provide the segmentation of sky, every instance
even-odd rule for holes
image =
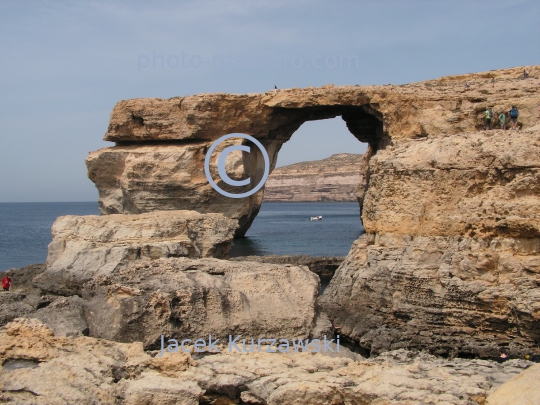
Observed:
[[[0,4],[0,202],[45,201],[97,201],[97,191],[86,175],[85,159],[90,151],[114,145],[103,140],[113,106],[120,100],[139,97],[169,97],[216,92],[238,93],[265,92],[276,85],[280,88],[319,86],[326,84],[345,85],[398,84],[426,80],[448,75],[540,64],[540,1],[466,0],[376,0],[317,0],[77,1],[58,1],[2,0]],[[283,147],[278,159],[278,166],[296,162],[323,158],[335,153],[362,153],[366,148],[348,132],[342,120],[338,119],[305,123]]]

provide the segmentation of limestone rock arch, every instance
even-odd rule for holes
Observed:
[[[203,165],[207,150],[216,139],[227,133],[246,133],[259,139],[269,154],[273,171],[280,148],[304,122],[341,116],[350,131],[358,140],[369,144],[369,156],[392,142],[384,129],[383,114],[364,97],[357,100],[338,103],[323,98],[315,103],[305,101],[297,105],[291,105],[289,100],[278,105],[264,105],[263,100],[271,101],[282,94],[276,93],[271,95],[234,96],[222,95],[197,96],[165,100],[129,100],[118,103],[113,112],[105,140],[116,141],[116,146],[91,153],[87,161],[89,178],[97,185],[100,195],[100,208],[103,214],[126,213],[136,214],[152,211],[190,209],[202,212],[221,212],[240,221],[236,236],[243,236],[258,212],[263,198],[264,189],[245,199],[232,199],[222,196],[210,187],[205,177]],[[220,187],[235,193],[247,191],[260,181],[264,168],[262,153],[253,147],[251,153],[242,153],[237,162],[230,163],[238,178],[251,178],[251,185],[233,190],[214,176]],[[228,143],[217,149],[219,153]]]
[[[224,197],[212,189],[204,175],[204,159],[207,150],[216,139],[228,133],[244,133],[254,136],[266,147],[271,159],[271,170],[275,165],[280,148],[304,122],[341,116],[352,134],[361,141],[370,144],[366,159],[388,146],[415,139],[422,139],[439,134],[449,135],[478,130],[483,124],[483,112],[487,105],[503,109],[517,103],[521,112],[520,119],[526,127],[535,123],[536,106],[539,100],[533,93],[512,98],[503,87],[503,80],[513,81],[521,73],[516,69],[484,74],[448,77],[431,81],[400,86],[326,86],[314,88],[292,89],[242,95],[219,93],[161,99],[135,99],[120,101],[113,109],[105,140],[115,142],[115,146],[90,153],[87,163],[89,177],[99,190],[100,209],[103,214],[126,213],[134,214],[154,211],[188,209],[203,213],[214,212],[222,213],[239,221],[237,237],[245,234],[259,210],[264,189],[248,198],[236,200]],[[251,177],[252,185],[230,190],[237,193],[249,190],[261,177],[264,170],[261,153],[244,153],[241,160],[230,164],[238,177]],[[462,87],[463,81],[472,79],[488,81],[496,76],[501,90],[487,97],[480,89],[465,93]],[[362,206],[365,185],[359,189],[359,199]],[[217,182],[227,190],[227,185]]]

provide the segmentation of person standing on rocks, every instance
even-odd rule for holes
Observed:
[[[9,291],[11,287],[12,281],[12,280],[7,274],[2,280],[2,285],[3,291]]]
[[[510,118],[512,126],[512,129],[516,129],[517,127],[517,120],[519,116],[519,112],[516,106],[512,106],[512,108],[509,113]]]
[[[492,110],[490,108],[486,108],[485,115],[485,119],[484,130],[488,129],[491,130],[492,128],[492,124],[491,119],[492,121],[493,114]]]
[[[502,130],[506,130],[506,116],[505,112],[502,112],[498,117],[500,122],[501,128]]]

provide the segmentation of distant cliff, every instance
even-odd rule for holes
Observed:
[[[275,169],[269,177],[266,183],[264,197],[264,201],[271,202],[318,201],[357,201],[356,194],[358,187],[362,180],[365,165],[363,155],[357,154],[336,154],[322,160],[297,163]]]

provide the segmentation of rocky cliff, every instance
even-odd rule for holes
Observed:
[[[540,340],[540,316],[535,297],[540,294],[538,275],[540,224],[537,212],[540,205],[538,150],[540,143],[537,112],[540,67],[531,67],[529,79],[523,79],[521,68],[442,78],[430,81],[399,86],[351,86],[280,90],[261,94],[238,95],[218,94],[159,99],[120,101],[114,108],[106,138],[118,145],[92,153],[87,162],[90,177],[99,189],[102,213],[138,213],[187,207],[203,213],[218,212],[239,221],[236,235],[243,235],[258,211],[264,190],[246,199],[232,199],[216,193],[206,181],[203,168],[206,152],[213,141],[226,133],[243,132],[258,138],[267,149],[273,169],[280,148],[304,121],[341,116],[354,137],[370,145],[360,169],[358,196],[366,234],[357,241],[321,299],[321,307],[342,326],[342,332],[369,354],[402,347],[427,349],[440,354],[492,356],[500,345],[508,346],[518,355]],[[251,188],[260,178],[264,164],[259,153],[240,153],[230,157],[227,168],[234,178],[251,178],[251,184],[238,191]],[[509,110],[513,104],[520,110],[519,125],[522,131],[482,131],[485,108],[492,106],[496,113]]]
[[[363,155],[342,153],[322,160],[297,163],[275,169],[269,177],[265,185],[264,201],[273,202],[286,202],[307,201],[311,202],[322,201],[334,202],[351,201],[357,202],[356,194],[359,186],[363,181],[367,162]]]
[[[372,353],[400,347],[429,349],[439,354],[496,355],[499,345],[507,346],[516,353],[524,353],[540,339],[540,217],[537,212],[540,204],[540,132],[536,128],[517,132],[495,131],[433,136],[424,140],[401,143],[378,152],[370,161],[370,183],[364,198],[362,220],[367,233],[358,240],[323,295],[321,303],[342,325],[342,331]]]

